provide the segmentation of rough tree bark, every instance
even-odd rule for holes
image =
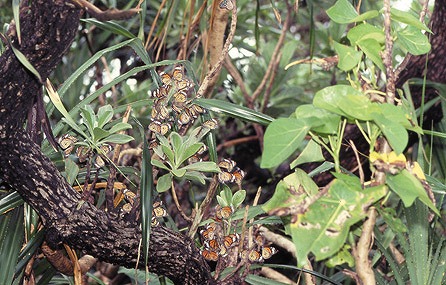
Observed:
[[[49,159],[42,154],[40,147],[31,140],[29,135],[24,129],[25,119],[29,110],[42,91],[42,83],[20,63],[7,43],[6,49],[0,58],[0,177],[14,189],[39,213],[47,230],[47,242],[55,248],[62,243],[96,257],[100,260],[133,268],[136,264],[141,233],[139,227],[115,218],[87,202],[79,203],[81,196],[67,183]],[[80,15],[81,11],[68,0],[36,0],[29,2],[30,6],[22,7],[20,16],[21,26],[21,43],[19,45],[14,26],[8,32],[13,46],[22,52],[44,80],[49,76],[70,46],[78,29]],[[160,275],[165,275],[178,284],[214,284],[209,267],[191,240],[182,235],[164,227],[155,227],[150,235],[149,270]],[[145,262],[140,261],[140,266]]]

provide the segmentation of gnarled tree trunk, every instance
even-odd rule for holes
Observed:
[[[6,43],[6,49],[0,58],[0,177],[14,189],[39,213],[47,230],[47,242],[54,247],[63,243],[96,257],[100,260],[132,268],[136,265],[141,234],[139,227],[115,218],[88,202],[80,203],[81,196],[67,183],[49,159],[42,154],[40,147],[31,140],[29,135],[24,129],[25,118],[42,91],[42,83],[20,63],[10,46]],[[44,80],[49,76],[70,46],[78,29],[80,15],[81,11],[70,1],[62,0],[36,0],[30,2],[30,6],[22,7],[20,16],[21,30],[21,44],[19,44],[14,26],[10,29],[9,34],[13,46],[22,52]],[[184,236],[164,227],[155,227],[150,235],[149,270],[160,275],[165,275],[177,284],[214,284],[207,264],[192,241]],[[141,259],[140,266],[145,263]]]

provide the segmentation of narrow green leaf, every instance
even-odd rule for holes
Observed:
[[[16,191],[12,191],[12,192],[5,196],[0,199],[0,216],[13,209],[23,204],[24,202],[20,195]]]
[[[11,284],[15,273],[15,269],[21,249],[24,234],[23,211],[23,207],[19,207],[0,216],[0,259],[3,263],[0,267],[0,274],[3,284]]]
[[[163,145],[161,145],[161,148],[163,152],[166,156],[168,161],[173,165],[175,165],[175,157],[174,153],[170,147]]]
[[[110,143],[125,144],[135,139],[131,136],[124,134],[112,134],[100,142],[103,143]]]
[[[272,122],[267,128],[264,137],[264,150],[262,154],[261,165],[262,168],[267,168],[274,167],[285,161],[289,156],[295,152],[302,142],[311,127],[303,120],[288,118],[279,118]]]
[[[130,39],[136,38],[136,36],[122,26],[115,22],[111,21],[104,22],[96,20],[97,19],[91,18],[87,18],[89,19],[81,19],[81,21],[95,26],[104,30],[109,31],[114,34],[123,36]]]
[[[96,118],[94,112],[94,111],[90,105],[87,105],[82,108],[81,109],[81,116],[84,120],[84,123],[87,127],[91,135],[92,133],[93,135],[93,130],[97,125]]]
[[[10,46],[13,52],[21,64],[29,71],[36,76],[39,81],[43,83],[42,79],[39,73],[34,67],[28,60],[24,54],[19,50],[13,46],[11,42],[9,42],[10,44]]]
[[[21,37],[20,12],[20,0],[12,0],[12,9],[14,21],[16,28],[17,36],[19,44],[21,44]]]
[[[195,103],[205,108],[214,112],[227,114],[232,117],[237,118],[243,121],[251,122],[256,123],[263,125],[267,125],[273,121],[274,119],[266,115],[248,108],[224,101],[215,99],[208,99],[200,98],[194,100]]]
[[[148,266],[148,257],[150,237],[151,227],[151,223],[153,204],[153,195],[152,195],[154,187],[153,182],[153,177],[150,153],[147,142],[149,140],[146,136],[144,128],[138,120],[134,116],[132,118],[138,127],[141,134],[141,138],[143,142],[143,148],[141,168],[140,198],[141,210],[141,219],[142,241],[143,256],[145,265]]]

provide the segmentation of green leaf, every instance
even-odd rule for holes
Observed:
[[[97,118],[98,118],[97,123],[99,128],[103,128],[112,118],[113,116],[113,109],[111,105],[108,104],[103,106],[98,109]]]
[[[77,164],[75,162],[68,158],[69,159],[65,159],[65,169],[66,177],[65,177],[69,185],[73,185],[77,176],[79,172],[79,168]]]
[[[180,169],[172,169],[171,172],[174,176],[180,178],[184,176],[187,171],[187,170],[183,168],[178,168]]]
[[[138,128],[141,135],[141,139],[143,143],[142,159],[141,166],[140,199],[141,210],[140,213],[142,236],[142,249],[144,260],[145,266],[148,266],[148,255],[150,243],[151,223],[153,203],[153,194],[154,190],[153,177],[150,153],[148,146],[148,139],[141,123],[134,117],[132,117]]]
[[[196,143],[190,146],[186,147],[185,143],[176,153],[177,157],[177,160],[175,161],[176,167],[178,167],[189,158],[195,154],[196,154],[198,150],[204,146],[204,144],[202,143]]]
[[[123,36],[132,39],[136,37],[135,35],[134,35],[129,31],[117,23],[112,21],[109,21],[105,22],[99,21],[93,18],[88,18],[90,19],[81,19],[82,22],[85,22],[95,26],[104,30],[112,32],[114,34]]]
[[[337,178],[329,190],[327,195],[314,202],[305,213],[299,215],[296,223],[291,224],[290,228],[293,241],[295,243],[298,263],[302,266],[309,252],[313,252],[317,261],[330,257],[337,253],[345,243],[350,227],[361,220],[366,217],[366,210],[368,206],[374,203],[386,195],[387,191],[387,187],[382,185],[365,189],[362,189],[359,179],[356,185],[351,184],[352,181],[346,182]]]
[[[121,122],[118,122],[109,129],[110,134],[116,133],[123,130],[130,129],[133,127],[130,124]]]
[[[403,11],[393,8],[391,8],[391,19],[402,23],[406,24],[411,27],[416,28],[419,30],[424,30],[429,32],[432,33],[432,31],[423,23],[416,17],[410,13],[405,11]]]
[[[359,95],[361,96],[351,94],[347,94],[346,96],[339,98],[339,101],[337,103],[339,108],[346,114],[348,118],[356,119],[366,121],[373,119],[372,113],[376,112],[377,104],[370,101],[370,99],[363,95]]]
[[[313,100],[313,105],[317,107],[342,116],[349,118],[351,118],[344,110],[339,107],[339,102],[343,101],[342,106],[349,112],[355,112],[348,109],[346,105],[348,105],[348,98],[346,101],[347,96],[352,95],[352,98],[358,97],[362,97],[365,99],[358,99],[362,102],[365,102],[366,97],[359,91],[355,89],[349,85],[337,85],[324,88],[316,92],[315,96]]]
[[[333,257],[329,258],[325,263],[325,265],[331,268],[333,268],[336,266],[346,263],[348,264],[348,266],[352,268],[355,264],[355,261],[349,250],[351,249],[351,246],[346,244],[347,245],[344,245],[340,251],[336,253]]]
[[[89,105],[87,105],[82,108],[81,109],[81,116],[84,120],[84,123],[87,127],[91,135],[93,135],[93,130],[97,125],[96,118],[93,110],[91,106]]]
[[[358,46],[375,65],[383,71],[385,71],[385,68],[380,54],[381,54],[383,47],[383,45],[379,43],[376,39],[370,38],[365,38],[358,40],[356,44],[358,45]]]
[[[203,173],[195,171],[187,171],[184,176],[184,179],[197,182],[203,185],[206,183],[206,177]]]
[[[104,143],[108,143],[125,144],[135,139],[131,136],[124,134],[112,134],[100,142]]]
[[[19,193],[15,191],[13,191],[0,199],[0,217],[8,211],[9,211],[23,204],[24,202]]]
[[[170,171],[170,170],[161,160],[154,158],[151,159],[151,164],[156,167]]]
[[[306,121],[298,119],[288,118],[279,118],[272,122],[267,128],[264,137],[264,150],[262,154],[261,165],[262,168],[267,168],[274,167],[286,160],[289,156],[295,152],[302,142],[311,127]]]
[[[338,130],[339,123],[341,118],[339,115],[331,113],[323,109],[318,108],[311,104],[304,104],[296,107],[295,114],[296,118],[301,119],[305,119],[305,121],[311,125],[311,130],[318,133],[327,134],[336,134]]]
[[[110,132],[107,131],[99,127],[95,127],[93,130],[92,137],[93,135],[93,142],[95,142],[95,143],[102,140],[103,139],[109,136],[110,136]]]
[[[382,29],[376,27],[372,25],[365,23],[357,25],[348,31],[347,37],[352,45],[356,45],[358,41],[362,39],[366,39],[370,38],[375,40],[376,41],[381,44],[385,44],[385,35]]]
[[[203,162],[198,162],[184,166],[183,169],[194,171],[208,172],[212,172],[216,173],[220,172],[220,169],[216,163],[211,161],[201,161]]]
[[[423,130],[417,125],[413,125],[413,123],[417,123],[416,121],[412,123],[409,120],[410,116],[404,112],[404,110],[402,106],[396,106],[392,104],[377,104],[377,108],[379,111],[380,115],[391,121],[401,124],[403,127],[409,130],[422,134]]]
[[[277,184],[275,191],[273,195],[270,200],[265,203],[262,208],[265,212],[269,212],[276,209],[286,207],[295,206],[302,202],[305,198],[313,196],[318,192],[318,187],[310,177],[304,171],[300,169],[296,169],[295,172],[287,176]]]
[[[269,116],[259,112],[253,110],[246,107],[237,105],[229,102],[215,99],[208,99],[200,98],[194,100],[194,104],[195,103],[211,111],[219,113],[223,113],[228,115],[234,118],[237,118],[243,121],[251,122],[256,123],[263,125],[267,125],[273,121],[274,119]]]
[[[410,26],[407,26],[404,30],[397,32],[397,42],[410,53],[414,55],[420,55],[428,53],[431,49],[431,45],[427,36],[418,29]]]
[[[304,163],[313,162],[324,161],[325,159],[322,153],[322,150],[320,145],[313,140],[310,140],[307,144],[307,145],[298,157],[292,162],[291,161],[290,168],[292,169],[299,165]]]
[[[329,8],[326,12],[330,19],[337,23],[344,24],[363,21],[372,18],[376,17],[380,14],[375,10],[371,10],[359,15],[358,14],[352,4],[347,0],[338,0],[333,6]]]
[[[14,47],[12,43],[11,43],[8,38],[9,45],[16,57],[23,66],[29,71],[36,76],[39,81],[43,83],[42,79],[39,73],[34,67],[28,60],[24,54],[21,51]]]
[[[334,46],[335,50],[338,55],[339,59],[337,67],[344,71],[348,71],[352,69],[358,65],[361,61],[363,53],[360,51],[355,50],[355,48],[340,44],[336,42],[334,42]]]
[[[218,204],[222,207],[228,206],[229,205],[226,200],[219,195],[216,195],[217,200]]]
[[[19,207],[0,216],[0,257],[2,261],[2,265],[0,267],[0,274],[3,284],[12,284],[16,266],[22,245],[24,233],[23,212],[24,212],[23,207]]]
[[[401,199],[406,207],[410,207],[417,198],[427,206],[435,213],[438,215],[440,215],[439,211],[434,204],[433,204],[419,180],[405,169],[396,175],[386,175],[386,183]]]
[[[20,0],[12,0],[12,9],[14,21],[16,28],[17,35],[18,39],[19,45],[21,44],[21,37],[20,18]]]
[[[172,165],[174,165],[175,157],[174,153],[170,147],[163,145],[161,145],[161,148],[163,152],[167,157],[168,161],[170,161]]]
[[[373,119],[383,133],[393,150],[398,154],[402,153],[406,147],[408,143],[408,139],[409,139],[407,130],[403,127],[400,123],[391,121],[381,115],[377,113],[373,113]]]
[[[232,204],[234,208],[240,207],[239,206],[242,204],[246,197],[246,190],[239,190],[233,194],[231,205]]]
[[[157,192],[161,193],[166,191],[170,189],[172,184],[172,181],[173,177],[171,173],[168,173],[164,175],[158,178],[158,179],[156,187]]]

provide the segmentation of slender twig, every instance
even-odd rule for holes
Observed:
[[[188,236],[192,238],[195,234],[198,228],[198,226],[202,219],[203,215],[208,209],[212,200],[214,197],[219,184],[218,177],[217,175],[214,175],[212,180],[211,181],[206,195],[204,199],[194,214],[194,218],[192,224],[189,229],[188,234]]]
[[[286,19],[283,25],[281,33],[272,55],[271,60],[268,66],[265,74],[257,88],[253,93],[247,105],[252,108],[255,101],[259,96],[264,88],[271,74],[275,71],[280,60],[276,60],[276,58],[280,57],[280,53],[282,46],[283,46],[287,31],[288,31],[291,20],[291,8],[287,5],[288,9],[287,10],[287,14]]]
[[[223,49],[218,61],[206,75],[197,93],[197,98],[203,97],[206,92],[209,92],[208,87],[212,81],[214,77],[218,75],[221,69],[224,60],[229,50],[230,45],[232,41],[236,30],[237,18],[237,12],[236,1],[228,0],[226,1],[232,1],[233,5],[232,12],[230,31],[223,47]]]
[[[110,9],[103,11],[94,5],[86,0],[72,0],[73,3],[84,10],[97,19],[101,21],[118,20],[122,20],[127,19],[132,17],[142,10],[139,8],[134,8],[127,10]]]
[[[261,112],[264,113],[268,105],[269,100],[272,89],[277,73],[277,69],[279,65],[281,56],[281,53],[279,53],[279,54],[274,65],[275,69],[271,74],[271,76],[270,78],[263,97],[263,101],[261,107]]]
[[[393,40],[391,34],[391,30],[390,7],[390,0],[384,0],[384,18],[385,40],[385,50],[383,56],[383,62],[385,66],[386,70],[386,101],[391,104],[394,104],[395,98],[395,79],[396,81],[394,70],[392,64],[392,60]]]
[[[352,148],[357,161],[359,174],[361,185],[364,185],[365,178],[364,173],[362,166],[361,159],[360,161],[359,153],[353,141],[354,140],[349,140],[349,143]]]
[[[181,205],[179,203],[177,195],[175,189],[173,180],[172,182],[171,189],[173,200],[181,216],[187,221],[191,222],[192,220],[192,218],[186,215],[182,209]]]
[[[250,141],[253,141],[258,140],[258,136],[256,135],[252,135],[254,136],[249,136],[235,139],[227,141],[217,146],[217,151],[219,151],[222,149],[234,146],[239,144],[246,143]]]

